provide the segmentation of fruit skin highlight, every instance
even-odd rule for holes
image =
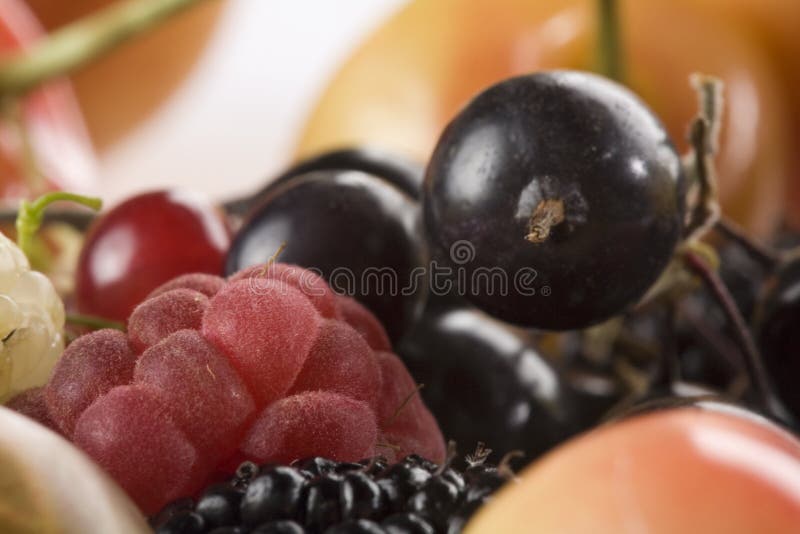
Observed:
[[[457,115],[444,131],[429,162],[423,190],[424,221],[433,257],[448,263],[466,275],[458,292],[495,317],[524,326],[562,330],[588,327],[620,313],[638,301],[666,267],[682,234],[686,182],[677,152],[660,122],[632,92],[600,76],[572,71],[551,71],[507,79],[485,90]],[[466,261],[454,254],[465,242],[470,248]]]
[[[541,532],[614,534],[635,529],[652,534],[705,534],[712,532],[747,534],[754,532],[794,533],[800,521],[800,443],[795,436],[761,418],[741,409],[725,412],[683,408],[637,417],[603,427],[567,442],[522,473],[518,482],[508,486],[467,525],[466,534]]]

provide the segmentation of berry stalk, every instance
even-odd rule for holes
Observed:
[[[102,207],[102,202],[99,198],[89,197],[67,192],[55,192],[46,194],[31,202],[25,200],[21,201],[16,221],[17,239],[17,244],[24,254],[30,258],[33,238],[43,221],[46,208],[51,204],[58,201],[69,201],[77,203],[97,211]]]
[[[598,42],[598,67],[600,73],[613,80],[623,82],[625,77],[624,64],[622,57],[622,49],[618,11],[618,6],[616,0],[598,0],[599,21]]]
[[[764,267],[770,270],[775,269],[781,262],[781,258],[778,252],[748,236],[742,228],[735,222],[723,216],[715,223],[715,229],[721,234],[727,238],[739,244],[747,253]]]
[[[154,27],[168,18],[203,0],[127,0],[112,5],[94,14],[66,26],[30,48],[9,56],[0,63],[0,94],[6,97],[22,95],[47,80],[64,75],[112,50],[129,39]]]
[[[691,250],[687,250],[684,254],[683,258],[686,265],[693,273],[699,276],[720,305],[737,336],[743,350],[744,362],[752,387],[766,412],[780,421],[794,426],[795,421],[775,394],[764,365],[763,360],[746,322],[725,285],[716,272],[711,269],[700,256]]]

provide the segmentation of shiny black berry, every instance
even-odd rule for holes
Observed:
[[[301,510],[301,515],[307,529],[312,532],[322,532],[329,527],[342,522],[342,510],[340,497],[341,493],[341,480],[337,478],[325,477],[319,477],[309,482],[305,489],[305,493]]]
[[[241,517],[243,524],[253,526],[279,519],[291,519],[297,514],[301,501],[301,497],[307,481],[296,469],[289,467],[273,467],[251,481],[241,501]]]
[[[479,442],[490,443],[498,458],[514,450],[526,451],[526,460],[531,460],[572,434],[574,430],[574,402],[555,369],[538,353],[525,333],[509,327],[477,310],[468,308],[441,309],[434,306],[428,308],[422,318],[398,348],[398,352],[417,381],[426,385],[420,393],[440,424],[444,434],[467,450]]]
[[[196,508],[196,512],[202,516],[209,527],[218,527],[237,524],[239,514],[239,507],[242,497],[242,492],[226,484],[218,484],[207,489],[197,503]]]
[[[461,469],[457,456],[451,456],[448,465],[439,465],[414,453],[389,466],[383,457],[370,458],[357,462],[339,462],[320,457],[297,460],[292,466],[243,464],[229,480],[206,488],[196,503],[189,499],[180,499],[168,505],[150,520],[156,532],[198,534],[335,534],[339,533],[366,534],[429,534],[435,532],[454,532],[455,525],[463,525],[484,501],[510,477],[508,466],[499,468],[486,462],[489,450],[481,447],[464,458],[468,467]]]
[[[350,520],[331,527],[325,530],[324,534],[385,534],[386,531],[377,523],[363,519],[358,520]]]
[[[364,472],[354,472],[344,475],[340,488],[340,499],[342,510],[342,516],[344,520],[371,519],[383,516],[386,504],[380,487],[374,479]]]
[[[415,162],[405,159],[400,156],[373,147],[361,147],[359,148],[348,148],[330,151],[301,161],[291,167],[257,192],[244,198],[227,203],[224,207],[229,214],[244,215],[260,203],[263,198],[280,185],[300,175],[315,171],[359,171],[379,177],[400,189],[413,198],[419,197],[424,171],[423,167]]]
[[[294,467],[302,473],[310,478],[327,475],[336,472],[339,465],[339,463],[329,459],[321,457],[311,457],[298,460],[292,463],[292,467]]]
[[[388,534],[434,534],[436,529],[425,519],[413,513],[402,513],[393,515],[385,519],[381,524]]]
[[[414,494],[409,498],[407,510],[427,519],[436,527],[442,529],[446,527],[449,518],[459,503],[460,495],[459,488],[454,484],[441,476],[434,476],[429,480]]]
[[[381,476],[381,478],[391,480],[396,486],[400,501],[405,501],[431,478],[431,472],[421,466],[410,463],[400,462],[389,467]]]
[[[156,529],[156,534],[201,534],[205,532],[206,528],[205,521],[202,516],[194,512],[185,510],[175,514],[163,524]]]
[[[227,526],[222,527],[218,527],[211,530],[206,534],[248,534],[247,530],[241,527]]]
[[[511,78],[488,88],[468,104],[443,132],[427,168],[423,192],[425,226],[435,259],[449,260],[455,278],[461,272],[460,291],[482,309],[505,321],[546,329],[575,329],[598,323],[629,308],[642,297],[669,262],[683,230],[685,181],[678,156],[663,126],[637,97],[623,87],[601,77],[581,72],[555,71]]]
[[[250,534],[306,534],[306,530],[300,524],[295,521],[289,520],[281,520],[267,523],[259,526],[250,532]]]
[[[268,261],[283,243],[287,243],[279,261],[317,269],[337,292],[353,295],[377,315],[393,340],[398,340],[415,320],[421,310],[427,287],[421,277],[427,257],[419,223],[419,209],[415,201],[402,191],[383,180],[360,172],[320,171],[297,177],[271,192],[245,222],[233,240],[226,259],[226,273],[232,273],[246,267]]]

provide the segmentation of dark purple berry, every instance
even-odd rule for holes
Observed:
[[[285,242],[286,246],[280,257],[280,261],[318,270],[336,292],[350,294],[372,311],[382,323],[393,341],[399,340],[415,321],[422,310],[427,287],[421,274],[427,261],[427,251],[421,235],[419,206],[410,196],[385,181],[371,175],[353,171],[318,171],[297,177],[270,192],[244,223],[233,240],[226,259],[226,272],[230,274],[249,266],[265,263]]]
[[[324,476],[310,481],[305,488],[301,514],[305,527],[312,532],[322,532],[329,527],[342,521],[341,499],[341,479]]]
[[[386,534],[386,531],[377,523],[363,519],[357,520],[350,520],[331,527],[325,530],[324,534]]]
[[[242,492],[226,484],[218,484],[207,489],[197,503],[195,511],[202,516],[209,527],[219,527],[223,526],[234,525],[238,522],[239,516],[239,509],[242,496]]]
[[[371,519],[384,515],[385,504],[380,486],[367,474],[363,472],[353,472],[345,475],[342,481],[340,499],[342,510],[342,516],[344,520]]]
[[[431,523],[441,529],[446,527],[448,519],[459,503],[459,490],[454,484],[439,476],[434,476],[423,485],[421,489],[410,497],[407,506],[407,510],[428,519]]]
[[[642,102],[626,88],[602,77],[582,72],[554,71],[510,78],[491,87],[474,98],[443,131],[427,168],[423,190],[424,222],[434,258],[447,260],[466,281],[461,293],[491,315],[524,326],[558,330],[583,328],[621,313],[639,301],[667,265],[683,233],[685,182],[680,159],[662,124]],[[453,257],[453,249],[469,243],[469,256]]]
[[[163,524],[156,529],[156,534],[202,534],[206,529],[206,525],[202,516],[194,512],[188,511],[182,511],[175,514]]]
[[[423,518],[413,513],[398,513],[387,518],[380,524],[388,534],[435,534],[435,529],[430,523]]]
[[[289,467],[275,467],[264,472],[250,483],[241,502],[241,518],[244,525],[254,526],[273,520],[294,518],[298,510],[306,480],[296,469]]]
[[[250,534],[306,534],[307,531],[297,522],[290,520],[280,520],[263,524],[251,531]]]

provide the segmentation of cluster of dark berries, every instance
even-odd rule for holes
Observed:
[[[450,462],[440,465],[413,454],[391,465],[382,456],[356,462],[338,462],[320,457],[309,458],[286,465],[243,463],[230,480],[209,486],[197,499],[185,498],[170,503],[150,520],[158,534],[302,534],[307,533],[344,534],[459,533],[473,513],[499,488],[514,475],[504,464],[497,466],[485,462],[490,451],[479,446],[473,455],[467,456],[464,469],[459,469]]]

